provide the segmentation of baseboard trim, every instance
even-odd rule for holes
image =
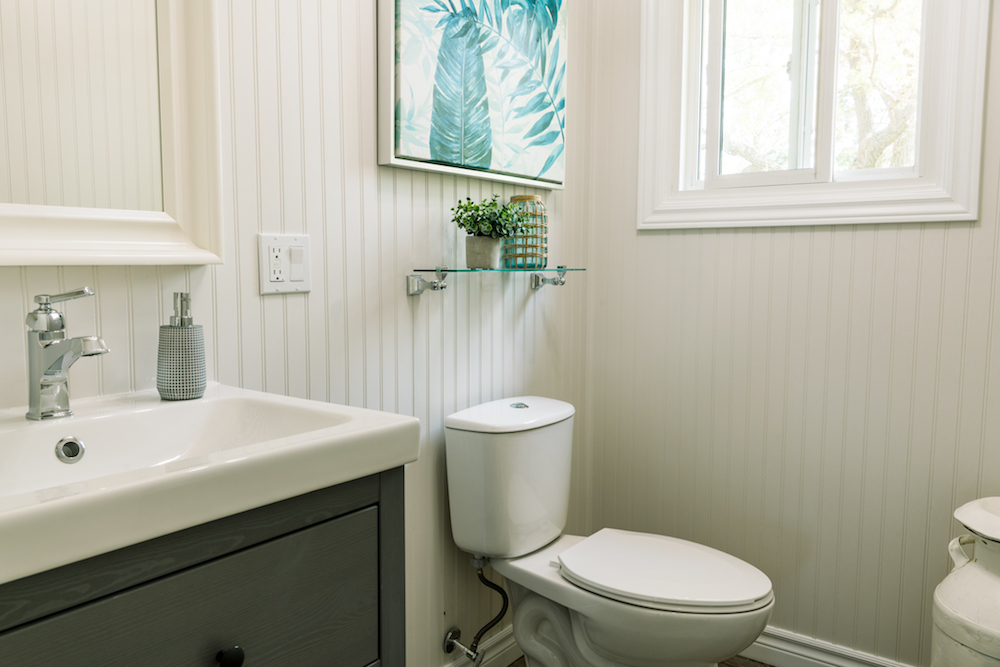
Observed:
[[[912,667],[905,664],[781,629],[768,626],[755,643],[740,654],[746,657],[776,667]]]
[[[508,667],[524,654],[514,641],[512,626],[508,625],[491,637],[484,640],[479,647],[484,656],[481,667]],[[469,667],[472,663],[467,657],[460,655],[443,667]]]
[[[776,667],[914,667],[909,665],[774,627],[767,627],[755,644],[740,653],[745,657]],[[485,654],[481,667],[507,667],[523,655],[513,638],[512,626],[508,626],[483,642],[480,648]],[[472,664],[465,656],[457,656],[443,667],[468,667]]]

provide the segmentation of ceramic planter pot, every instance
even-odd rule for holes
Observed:
[[[501,255],[501,240],[486,236],[470,236],[466,236],[466,260],[467,268],[474,269],[500,269]]]

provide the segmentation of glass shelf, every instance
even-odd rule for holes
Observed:
[[[437,267],[429,269],[413,269],[418,273],[435,273],[437,280],[427,280],[419,275],[410,275],[406,277],[407,296],[418,296],[426,290],[439,291],[447,287],[447,274],[452,273],[525,273],[530,274],[530,285],[532,290],[538,290],[546,285],[561,286],[565,284],[566,272],[587,271],[583,268],[571,268],[559,266],[550,268],[488,269],[466,269],[442,267]],[[557,273],[556,277],[546,278],[544,273]]]
[[[558,267],[536,268],[500,269],[463,269],[444,267],[436,268],[420,268],[414,269],[415,272],[422,273],[435,273],[437,272],[448,273],[524,273],[545,272],[572,271],[586,271],[586,268],[574,268]]]

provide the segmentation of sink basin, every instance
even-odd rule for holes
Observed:
[[[162,401],[155,390],[74,401],[74,417],[38,422],[25,420],[24,409],[0,411],[0,584],[5,582],[230,515],[416,461],[420,422],[413,417],[245,390],[209,383],[204,398],[190,401]],[[83,455],[68,463],[56,457],[56,445],[65,439],[84,443]]]

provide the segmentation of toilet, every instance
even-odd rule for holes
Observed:
[[[672,537],[605,528],[588,537],[563,535],[569,503],[574,407],[565,402],[533,395],[489,402],[449,415],[445,421],[447,474],[453,539],[461,549],[477,557],[488,557],[492,567],[506,579],[512,597],[514,637],[531,667],[709,667],[733,656],[752,644],[764,629],[774,606],[773,586],[766,575],[748,563],[710,547]]]

